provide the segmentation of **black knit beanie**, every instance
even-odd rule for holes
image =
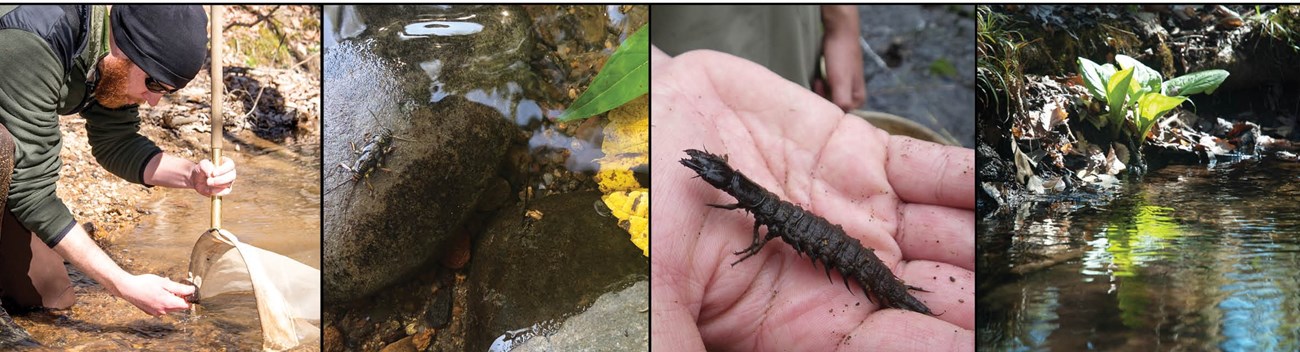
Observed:
[[[206,59],[207,34],[206,27],[208,22],[203,7],[196,5],[113,5],[111,9],[110,18],[113,37],[118,47],[133,62],[152,78],[178,89],[183,87],[196,76]]]

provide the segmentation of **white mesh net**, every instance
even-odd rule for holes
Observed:
[[[240,242],[234,235],[226,231],[213,229],[201,235],[192,252],[190,267],[190,280],[196,285],[198,298],[202,301],[226,294],[252,294],[255,299],[263,337],[263,348],[269,350],[287,350],[320,340],[320,274],[319,270],[284,256]]]

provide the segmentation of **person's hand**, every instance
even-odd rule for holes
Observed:
[[[235,163],[230,158],[222,157],[222,164],[219,166],[214,166],[210,160],[204,159],[193,165],[190,171],[189,182],[195,191],[205,196],[223,196],[228,195],[231,191],[231,187],[236,178]]]
[[[812,89],[841,108],[846,113],[862,106],[866,99],[867,93],[863,71],[863,57],[860,39],[859,17],[856,6],[848,5],[824,5],[822,9],[823,25],[825,32],[822,45],[823,49],[822,55],[825,61],[826,77],[817,77],[812,83]]]
[[[651,237],[653,346],[663,350],[864,350],[974,350],[974,151],[888,135],[815,95],[751,62],[718,52],[694,51],[672,58],[652,48],[652,148],[653,210],[656,220]],[[729,157],[729,164],[778,196],[844,227],[845,232],[872,249],[901,280],[931,292],[910,291],[938,317],[897,309],[880,309],[879,302],[870,302],[857,282],[849,292],[838,272],[829,283],[820,261],[816,267],[783,241],[770,241],[759,253],[732,267],[736,252],[751,244],[754,219],[746,211],[715,209],[705,204],[732,204],[736,200],[699,179],[678,161],[686,156],[683,149],[700,149]]]
[[[194,293],[195,287],[179,283],[151,274],[127,276],[116,284],[117,295],[146,313],[155,316],[186,309],[190,306],[185,298]]]

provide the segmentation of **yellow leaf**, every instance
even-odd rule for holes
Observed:
[[[618,191],[606,194],[602,199],[606,206],[611,210],[611,214],[618,219],[619,226],[629,232],[633,244],[643,250],[643,254],[648,256],[648,226],[649,194],[647,188],[633,191]]]
[[[643,185],[635,178],[633,168],[648,164],[649,141],[648,136],[648,95],[644,95],[610,111],[607,115],[609,121],[604,130],[604,139],[601,150],[606,155],[598,160],[601,168],[594,177],[604,194],[602,200],[618,220],[619,226],[628,232],[634,245],[643,250],[643,255],[648,256],[648,237],[649,185]]]

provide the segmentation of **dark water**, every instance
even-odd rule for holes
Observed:
[[[1300,164],[1270,160],[1255,160],[1209,169],[1203,166],[1178,166],[1159,170],[1140,182],[1127,184],[1114,200],[1097,208],[1066,201],[1040,203],[1021,210],[1009,220],[981,222],[979,232],[981,285],[978,294],[977,323],[980,349],[997,350],[1265,350],[1294,351],[1300,349],[1300,173]]]

